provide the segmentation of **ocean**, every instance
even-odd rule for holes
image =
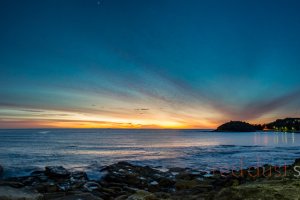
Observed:
[[[115,163],[119,161],[128,161],[135,164],[142,165],[148,165],[163,170],[173,167],[184,167],[191,168],[202,171],[208,171],[216,169],[236,169],[267,164],[282,165],[293,163],[294,159],[300,157],[300,134],[294,133],[268,132],[258,132],[240,133],[226,132],[222,133],[218,132],[212,132],[208,130],[165,130],[111,129],[20,129],[16,130],[0,130],[0,164],[4,169],[4,177],[28,175],[35,170],[41,169],[49,165],[61,165],[71,170],[85,170],[90,178],[96,179],[101,177],[100,169],[107,165]]]

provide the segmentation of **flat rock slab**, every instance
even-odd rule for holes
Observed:
[[[24,188],[15,188],[7,186],[0,186],[0,199],[3,200],[41,200],[43,199],[43,195],[40,194],[31,190]]]

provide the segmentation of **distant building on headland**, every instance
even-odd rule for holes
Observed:
[[[293,131],[300,131],[300,118],[287,118],[283,119],[278,119],[275,121],[264,125],[265,128],[270,130],[281,131],[286,131],[284,132]]]

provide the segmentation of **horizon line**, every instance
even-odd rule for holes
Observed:
[[[100,129],[105,130],[109,129],[122,130],[215,130],[215,128],[209,128],[211,129],[205,128],[66,128],[55,128],[51,127],[53,128],[0,128],[0,130],[28,130],[45,129],[51,129],[55,130],[60,129],[92,129]]]

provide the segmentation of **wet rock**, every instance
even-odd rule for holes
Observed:
[[[238,186],[240,184],[239,180],[235,179],[234,178],[231,182],[231,185],[234,186]]]
[[[120,187],[117,187],[113,186],[109,188],[111,189],[116,193],[122,192],[124,190]]]
[[[114,199],[117,200],[125,200],[129,197],[126,195],[123,195],[119,196],[116,198]]]
[[[203,172],[190,169],[177,168],[167,171],[161,171],[145,166],[136,166],[125,162],[121,162],[104,168],[106,175],[98,181],[89,181],[85,173],[80,171],[74,172],[69,172],[62,167],[47,167],[46,171],[37,171],[32,173],[31,176],[12,178],[0,181],[0,187],[19,187],[22,191],[24,186],[33,188],[44,195],[44,200],[87,200],[85,199],[98,200],[100,199],[109,200],[115,199],[120,200],[150,200],[159,199],[178,200],[185,199],[189,200],[212,199],[224,200],[229,199],[245,199],[277,199],[284,200],[286,195],[290,199],[300,199],[299,189],[300,185],[300,179],[295,178],[295,172],[291,166],[287,166],[287,176],[277,178],[273,176],[254,179],[248,175],[242,176],[236,176],[246,171],[250,171],[254,173],[257,169],[260,174],[264,170],[273,168],[268,165],[258,168],[255,167],[237,171],[234,171],[234,175],[231,173],[224,176],[220,173],[215,173],[208,177],[203,176]],[[261,196],[250,193],[259,192]],[[283,167],[281,173],[285,173]],[[284,189],[278,189],[284,185]],[[4,199],[0,195],[0,200]]]
[[[176,178],[177,179],[189,180],[193,179],[193,176],[187,172],[185,171],[179,173],[175,176]]]
[[[172,172],[177,172],[177,173],[181,172],[186,171],[186,169],[178,167],[172,167],[174,168],[170,168],[169,171]]]
[[[146,179],[145,178],[141,178],[139,174],[127,174],[125,178],[127,183],[131,185],[138,185],[142,186],[142,187],[146,185],[146,181],[145,181]]]
[[[42,182],[46,182],[48,180],[48,176],[45,175],[45,171],[35,171],[31,173],[30,176],[32,177],[36,177],[37,178]]]
[[[38,170],[36,171],[31,172],[30,176],[37,176],[44,175],[44,173],[45,171]]]
[[[129,163],[125,162],[119,162],[119,163],[106,167],[105,169],[107,172],[106,176],[104,177],[104,181],[110,183],[110,182],[129,185],[128,186],[130,187],[143,189],[148,187],[149,185],[153,186],[154,185],[149,183],[159,183],[159,179],[168,175],[158,170],[153,169],[147,166],[135,166]]]
[[[124,185],[124,190],[125,190],[131,193],[134,193],[139,190],[139,189],[131,187],[125,186]]]
[[[3,180],[4,181],[0,181],[0,186],[10,186],[16,188],[24,187],[24,184],[20,182],[13,181],[9,181]]]
[[[22,179],[22,183],[25,185],[29,186],[30,185],[31,186],[37,184],[41,183],[40,182],[40,179],[36,177],[28,176],[29,177],[25,177]]]
[[[178,180],[177,182],[176,180],[175,186],[177,190],[191,189],[195,187],[199,184],[199,182],[195,180]]]
[[[71,173],[71,176],[70,180],[73,181],[87,181],[88,179],[87,174],[84,172],[80,171],[76,171]]]
[[[200,184],[199,184],[194,187],[192,187],[191,192],[191,194],[197,194],[206,193],[214,189],[212,185]]]
[[[110,188],[103,188],[99,189],[102,190],[100,191],[111,195],[114,194],[115,194],[115,193],[114,189]]]
[[[175,181],[174,181],[169,178],[166,178],[164,177],[160,179],[159,182],[159,186],[164,188],[169,187],[173,187],[175,183]]]
[[[299,186],[300,183],[299,180],[283,180],[279,181],[265,181],[257,183],[256,181],[251,183],[233,187],[228,187],[223,189],[216,195],[214,199],[219,200],[228,200],[247,199],[251,200],[260,199],[269,200],[278,199],[282,200],[295,199],[300,199]]]
[[[42,200],[51,200],[59,198],[66,196],[65,192],[57,192],[53,193],[43,193],[44,199]]]
[[[45,184],[45,188],[47,192],[54,192],[58,191],[58,188],[56,184],[54,183],[47,183],[49,184]]]
[[[102,187],[97,183],[95,182],[88,182],[84,184],[83,188],[87,191],[91,192],[95,190],[97,190]]]
[[[153,181],[149,183],[151,184],[149,185],[156,186],[159,184],[157,181]]]
[[[139,189],[136,193],[128,197],[127,200],[157,200],[157,199],[154,194],[151,193],[146,191],[140,190]]]
[[[294,166],[300,166],[300,158],[296,159],[293,165]]]
[[[147,188],[149,192],[159,192],[161,189],[159,186],[158,182],[154,181],[153,181],[150,183],[149,184]]]
[[[45,173],[48,177],[53,178],[67,178],[69,177],[71,173],[63,167],[61,166],[47,166],[45,169]]]
[[[0,186],[0,199],[3,200],[42,200],[44,196],[36,192],[26,188],[15,188],[7,186]]]
[[[58,189],[61,191],[69,191],[71,189],[71,185],[70,182],[66,181],[68,182],[64,182],[57,184]]]
[[[80,193],[82,194],[78,194],[68,195],[63,197],[52,199],[55,200],[103,200],[102,198],[92,195],[94,194],[86,193]]]
[[[4,168],[0,165],[0,179],[2,177],[4,172]]]
[[[171,196],[169,193],[163,192],[156,192],[155,195],[158,199],[169,199]]]

